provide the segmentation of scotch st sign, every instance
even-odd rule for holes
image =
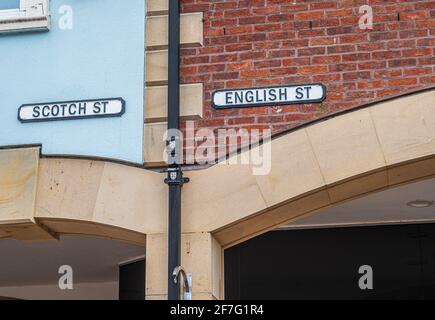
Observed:
[[[22,122],[34,122],[60,120],[71,120],[88,118],[107,117],[118,117],[123,115],[125,111],[125,101],[121,98],[111,98],[109,99],[84,100],[49,103],[29,104],[22,105],[19,109],[18,114],[18,119]]]
[[[305,85],[299,85],[272,87],[268,87],[244,89],[224,90],[219,90],[213,93],[212,100],[213,107],[217,109],[240,107],[267,106],[272,105],[294,104],[317,103],[322,102],[326,97],[326,87],[322,84],[309,84]]]
[[[145,75],[144,58],[146,0],[115,0],[91,1],[57,0],[50,0],[50,17],[52,30],[48,32],[11,33],[6,37],[0,37],[0,149],[21,146],[40,146],[42,156],[71,157],[75,158],[102,159],[142,166],[144,162],[144,112],[147,108],[143,83]],[[36,4],[43,1],[30,0],[22,1],[14,0],[11,2]],[[73,18],[75,23],[72,29],[68,27]],[[29,59],[29,43],[31,43],[31,59]],[[120,20],[120,13],[129,18]],[[129,33],[135,36],[126,37]],[[73,7],[73,17],[70,12]]]

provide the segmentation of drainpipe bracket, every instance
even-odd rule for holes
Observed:
[[[178,185],[182,186],[183,184],[191,182],[189,178],[183,176],[183,172],[181,168],[182,167],[174,167],[172,168],[168,168],[167,171],[168,177],[164,180],[165,184],[172,186],[174,185]]]

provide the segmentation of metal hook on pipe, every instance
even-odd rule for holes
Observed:
[[[176,284],[178,283],[178,279],[180,275],[180,273],[183,278],[184,282],[184,288],[183,292],[184,300],[191,300],[192,296],[192,274],[186,272],[183,267],[179,266],[174,269],[174,270],[172,274],[174,283]]]

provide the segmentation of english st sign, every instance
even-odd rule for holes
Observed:
[[[241,107],[268,106],[288,104],[294,104],[317,103],[322,102],[326,97],[326,87],[322,84],[307,84],[305,85],[297,85],[273,87],[250,88],[246,89],[219,90],[214,93],[212,99],[213,106],[218,109]]]

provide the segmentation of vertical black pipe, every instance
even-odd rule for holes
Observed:
[[[180,281],[174,282],[173,272],[175,268],[181,264],[181,250],[180,246],[181,240],[181,212],[180,208],[181,196],[181,187],[176,185],[169,185],[169,211],[168,256],[168,300],[180,300],[180,289],[179,285]]]
[[[168,129],[179,129],[179,117],[180,113],[179,104],[179,81],[180,47],[180,13],[179,0],[169,0],[169,29],[168,68],[169,66],[168,77],[168,125]]]
[[[180,165],[177,161],[176,163],[170,163],[168,170],[168,181],[175,180],[179,182],[169,183],[169,218],[168,222],[169,226],[168,231],[168,300],[180,300],[180,293],[179,280],[176,284],[172,275],[175,268],[181,265],[181,188],[182,182]],[[169,132],[179,129],[179,117],[180,113],[179,106],[179,74],[180,52],[180,11],[179,0],[169,0],[169,16],[168,67],[168,126]],[[172,155],[169,155],[168,159],[174,158],[174,153],[179,154],[179,144],[176,143],[177,147],[172,151]],[[168,136],[168,140],[176,142],[177,137],[172,136]],[[170,174],[176,174],[176,179]]]

